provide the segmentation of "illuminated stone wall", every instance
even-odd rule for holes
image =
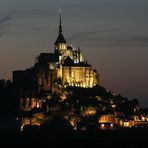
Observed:
[[[98,73],[89,66],[65,66],[61,64],[57,64],[59,65],[54,69],[51,70],[48,66],[48,70],[44,69],[40,69],[36,70],[35,77],[37,81],[37,83],[41,86],[43,90],[47,90],[52,89],[54,80],[58,79],[62,80],[62,85],[65,86],[65,85],[72,86],[76,86],[80,87],[89,88],[94,86],[98,84],[99,86],[99,78]]]
[[[42,101],[36,98],[20,98],[20,110],[23,111],[31,111],[31,109],[36,108],[42,108]]]
[[[63,85],[75,86],[84,87],[92,87],[97,84],[98,84],[98,80],[97,75],[92,69],[91,67],[87,67],[75,66],[63,66],[62,71],[62,77]]]
[[[113,115],[111,114],[107,115],[101,115],[101,117],[99,119],[99,123],[115,123],[115,120],[116,118],[114,114]]]
[[[21,129],[19,130],[23,131],[24,126],[27,125],[36,125],[40,126],[41,125],[45,122],[46,118],[45,114],[41,112],[39,113],[32,114],[34,115],[31,117],[22,117],[21,120]]]

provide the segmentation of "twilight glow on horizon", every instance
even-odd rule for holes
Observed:
[[[62,14],[63,34],[69,45],[70,44],[77,48],[80,46],[84,56],[88,61],[91,64],[96,68],[100,75],[101,85],[108,89],[120,94],[131,99],[136,97],[139,101],[141,106],[148,107],[148,98],[147,94],[148,90],[148,70],[147,66],[148,60],[148,21],[147,17],[148,11],[148,0],[78,0],[21,0],[0,0],[0,75],[0,79],[12,79],[12,70],[26,69],[33,66],[36,57],[42,52],[52,52],[54,49],[54,43],[58,33],[59,17],[58,9],[62,8]]]

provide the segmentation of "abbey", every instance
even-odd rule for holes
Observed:
[[[61,17],[61,13],[60,15],[59,30],[57,39],[56,40],[54,44],[54,53],[41,53],[36,60],[36,62],[34,66],[30,69],[29,69],[22,71],[14,71],[13,74],[13,80],[14,84],[18,84],[18,82],[24,82],[21,80],[26,78],[24,77],[28,77],[30,76],[32,80],[33,81],[43,90],[50,90],[54,91],[55,82],[62,86],[60,87],[74,86],[79,87],[90,88],[94,86],[99,84],[99,76],[96,70],[92,68],[93,67],[89,64],[87,62],[83,57],[80,48],[76,49],[75,49],[71,46],[68,45],[66,40],[63,35]]]
[[[68,45],[66,40],[63,35],[61,17],[60,13],[59,29],[58,36],[54,44],[54,53],[41,53],[36,59],[34,66],[30,68],[25,70],[21,70],[13,71],[13,75],[14,93],[18,99],[18,109],[21,113],[21,123],[22,127],[25,125],[41,125],[46,118],[44,113],[50,111],[47,103],[50,98],[52,98],[52,94],[57,94],[62,101],[67,98],[66,92],[64,92],[64,89],[70,86],[73,87],[91,88],[95,86],[95,85],[99,85],[99,75],[95,69],[93,69],[91,65],[86,62],[83,57],[80,48],[76,49]]]

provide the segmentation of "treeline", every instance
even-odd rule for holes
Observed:
[[[15,97],[14,96],[13,89],[13,85],[11,81],[10,80],[6,80],[2,79],[0,81],[0,114],[1,118],[6,118],[10,116],[11,117],[16,115],[17,109],[18,108],[17,105],[18,105]]]
[[[79,107],[86,106],[84,107],[89,106],[95,107],[98,110],[100,114],[108,113],[121,112],[125,115],[132,115],[139,112],[141,110],[140,107],[138,99],[134,98],[130,100],[129,99],[124,97],[119,94],[116,94],[111,91],[106,90],[104,87],[100,86],[95,86],[92,88],[86,88],[70,87],[69,90],[73,92],[72,93],[71,99],[73,100],[73,104],[75,102],[79,102]]]

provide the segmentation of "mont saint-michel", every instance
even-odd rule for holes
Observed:
[[[71,46],[69,46],[63,34],[63,30],[61,14],[60,13],[59,22],[59,27],[57,39],[55,40],[53,53],[40,53],[38,57],[35,60],[34,66],[30,68],[25,70],[13,71],[13,77],[14,93],[18,99],[20,112],[20,116],[18,116],[21,125],[20,130],[22,130],[27,126],[31,126],[35,125],[40,126],[51,122],[57,118],[61,118],[66,121],[70,125],[73,130],[87,130],[88,128],[97,129],[114,129],[124,127],[129,127],[142,126],[147,125],[147,116],[141,113],[139,103],[137,99],[129,100],[118,94],[116,95],[114,92],[107,90],[101,86],[99,74],[96,69],[94,69],[84,57],[80,48],[76,49]]]
[[[37,132],[44,134],[49,132],[51,137],[55,138],[53,132],[72,132],[74,131],[79,132],[87,131],[88,134],[91,131],[99,132],[104,131],[118,131],[122,132],[128,130],[136,130],[140,129],[144,130],[147,129],[148,123],[148,110],[140,107],[139,102],[136,98],[130,100],[127,98],[110,90],[105,89],[102,85],[100,81],[101,74],[83,56],[82,51],[80,47],[76,48],[68,44],[63,32],[62,18],[60,13],[59,20],[59,26],[57,39],[55,40],[53,52],[41,53],[37,57],[33,66],[25,70],[14,70],[12,82],[9,80],[0,80],[0,97],[5,99],[4,103],[1,108],[3,117],[8,117],[13,118],[13,129],[19,133],[31,132],[32,134]],[[10,130],[6,128],[4,122],[0,128]],[[6,102],[10,99],[9,103]]]

